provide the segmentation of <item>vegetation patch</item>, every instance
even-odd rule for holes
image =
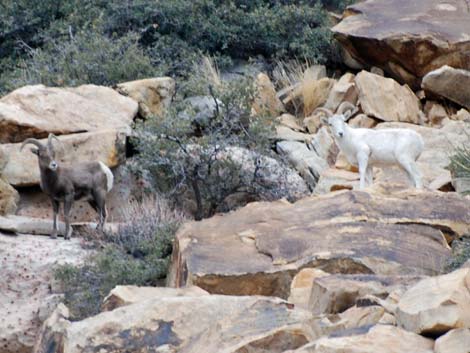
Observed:
[[[84,264],[79,266],[69,265],[62,265],[56,268],[55,277],[65,295],[65,304],[70,308],[72,319],[79,320],[99,313],[103,298],[117,285],[157,286],[162,285],[167,273],[175,231],[185,218],[180,212],[172,210],[166,201],[152,198],[139,202],[130,203],[127,207],[122,210],[129,221],[119,227],[116,233],[107,233],[103,235],[93,234],[94,247],[98,249]]]

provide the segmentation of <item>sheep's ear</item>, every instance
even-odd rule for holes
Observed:
[[[35,148],[32,148],[30,149],[33,154],[38,155],[39,155],[39,149]]]
[[[321,120],[320,120],[323,125],[328,125],[328,120],[327,118],[323,116],[322,118],[321,116]]]

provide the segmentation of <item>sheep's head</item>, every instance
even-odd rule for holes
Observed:
[[[331,132],[335,138],[341,139],[345,134],[347,126],[347,121],[350,117],[356,113],[358,109],[355,106],[348,102],[343,102],[338,108],[336,113],[334,113],[330,110],[325,108],[317,108],[316,110],[324,113],[329,117],[327,119],[323,117],[322,120],[323,124],[328,126]]]
[[[42,144],[39,140],[33,138],[29,138],[24,141],[20,147],[20,151],[22,151],[26,144],[31,144],[37,146],[30,149],[32,153],[37,154],[39,163],[41,169],[49,169],[53,171],[56,171],[58,167],[58,164],[55,159],[55,152],[53,147],[52,140],[54,138],[58,140],[56,136],[51,133],[48,138],[48,141],[46,146]]]

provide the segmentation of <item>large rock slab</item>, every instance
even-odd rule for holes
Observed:
[[[122,83],[121,83],[116,86],[117,91],[122,94],[131,98],[138,103],[139,109],[139,113],[142,117],[147,118],[154,116],[159,116],[168,108],[175,93],[175,80],[169,77],[159,77],[157,78],[151,78]]]
[[[387,276],[365,275],[331,275],[329,276],[319,277],[315,278],[312,284],[312,289],[309,298],[309,302],[308,309],[315,314],[319,314],[332,313],[330,314],[340,313],[354,306],[358,300],[366,296],[371,295],[381,298],[385,298],[393,291],[408,287],[412,284],[416,283],[422,277],[406,276]]]
[[[124,306],[129,305],[151,299],[163,297],[176,297],[185,296],[187,297],[208,295],[210,294],[197,286],[193,286],[181,288],[157,287],[122,286],[116,286],[105,298],[102,307],[103,311],[109,311]]]
[[[470,328],[470,268],[464,268],[446,275],[425,279],[408,289],[399,301],[396,315],[398,324],[406,330],[422,334],[440,335],[452,329],[461,328]]]
[[[469,218],[470,206],[467,200],[457,195],[421,192],[416,194],[408,193],[388,197],[362,192],[344,191],[317,197],[309,197],[292,204],[282,201],[267,203],[252,203],[241,209],[226,215],[219,215],[200,222],[189,222],[182,226],[177,234],[168,282],[170,286],[196,285],[212,293],[246,295],[258,294],[271,295],[287,298],[292,277],[303,267],[319,268],[329,273],[358,273],[388,275],[415,275],[439,273],[450,252],[440,229],[461,235],[470,230]]]
[[[239,297],[211,295],[196,297],[167,297],[151,299],[103,313],[79,322],[68,322],[63,315],[57,315],[45,325],[38,340],[34,353],[124,352],[133,352],[238,353],[247,352],[254,353],[279,352],[300,347],[313,338],[310,326],[311,314],[306,311],[294,308],[289,304],[279,299],[253,296],[249,297]]]
[[[0,215],[3,216],[9,214],[13,214],[16,212],[18,204],[20,199],[18,191],[11,186],[4,178],[0,177]]]
[[[305,346],[294,351],[284,352],[285,353],[400,353],[404,352],[423,353],[433,353],[433,349],[434,341],[432,340],[390,325],[376,325],[371,327],[367,326],[357,329],[337,333],[328,337],[321,338]]]
[[[455,329],[450,331],[436,340],[434,349],[436,353],[468,353],[470,346],[470,328],[463,328],[461,329]]]
[[[330,92],[327,100],[324,105],[324,107],[333,111],[336,111],[340,104],[345,101],[349,102],[355,105],[357,101],[358,97],[358,93],[354,82],[355,76],[350,73],[346,73],[336,82]]]
[[[78,239],[73,239],[67,242],[29,235],[7,236],[0,234],[0,347],[1,353],[27,353],[31,352],[42,323],[51,313],[60,300],[59,296],[51,292],[50,287],[53,280],[53,268],[58,264],[70,263],[77,264],[83,261],[88,252],[83,250]]]
[[[420,80],[425,74],[446,64],[455,68],[470,69],[470,62],[467,57],[470,49],[470,14],[467,1],[451,0],[444,2],[440,0],[419,0],[415,1],[401,0],[370,0],[348,7],[345,18],[333,28],[334,35],[352,58],[366,67],[375,66],[379,67],[402,83],[407,83],[415,88],[419,88]]]
[[[436,70],[430,72],[424,76],[422,83],[422,88],[432,93],[448,99],[470,110],[470,93],[468,89],[470,85],[470,71],[467,70],[457,69],[444,65],[444,66]]]
[[[365,114],[383,121],[398,121],[419,124],[420,120],[420,107],[418,98],[414,94],[412,90],[406,85],[402,86],[392,79],[373,74],[366,71],[361,71],[355,79],[356,86],[359,93],[359,102]]]
[[[114,130],[104,130],[94,132],[68,135],[59,137],[60,143],[55,142],[55,146],[58,156],[56,157],[59,161],[67,164],[71,164],[79,162],[101,161],[110,167],[113,167],[124,162],[125,156],[126,137],[125,133]],[[39,184],[40,178],[37,156],[30,152],[29,146],[20,151],[21,143],[5,144],[0,146],[10,157],[4,170],[3,174],[10,184],[17,186],[30,186]],[[40,140],[43,144],[47,144],[47,139]]]
[[[6,216],[0,216],[0,230],[4,232],[13,233],[25,234],[40,235],[50,235],[52,231],[53,227],[52,217],[49,219],[34,218],[22,216],[12,215],[8,215]],[[59,220],[57,224],[59,234],[64,236],[65,232],[65,224]]]
[[[20,142],[29,137],[41,138],[47,137],[50,132],[58,135],[109,129],[121,130],[130,133],[133,120],[137,112],[138,106],[135,101],[118,93],[111,88],[92,85],[85,85],[74,88],[53,88],[40,85],[21,87],[0,99],[0,123],[2,127],[0,134],[0,143],[11,143]]]

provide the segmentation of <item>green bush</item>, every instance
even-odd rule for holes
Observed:
[[[76,86],[81,84],[90,83],[102,85],[112,85],[117,83],[162,74],[152,64],[151,60],[138,45],[137,36],[130,34],[117,39],[110,39],[102,35],[94,33],[79,33],[72,40],[52,42],[41,49],[30,50],[30,59],[11,77],[6,89],[23,85],[40,83],[51,86]]]
[[[464,236],[463,238],[457,239],[452,242],[452,255],[446,265],[446,272],[451,272],[459,268],[468,260],[470,260],[470,236]]]
[[[191,199],[195,204],[194,211],[196,220],[239,206],[229,202],[231,195],[249,195],[250,200],[271,199],[291,196],[286,188],[282,188],[282,175],[277,185],[266,181],[264,174],[266,160],[263,156],[274,156],[270,139],[274,134],[274,118],[266,114],[253,115],[251,109],[256,93],[253,81],[247,78],[225,82],[218,78],[217,71],[209,65],[197,65],[193,70],[194,74],[180,88],[173,104],[163,116],[154,117],[137,124],[135,144],[138,151],[138,171],[148,171],[158,191],[176,196],[182,207]],[[207,116],[203,114],[184,97],[198,96],[213,104]],[[238,148],[238,153],[232,148]]]
[[[457,147],[454,152],[450,159],[450,163],[449,168],[454,179],[462,179],[470,181],[470,145],[462,145],[464,146]]]
[[[127,285],[150,286],[162,285],[167,272],[172,248],[172,243],[176,230],[184,217],[178,212],[171,210],[165,201],[150,199],[142,203],[130,204],[125,210],[125,215],[128,223],[121,225],[116,233],[104,235],[96,246],[99,250],[95,253],[81,266],[63,265],[56,268],[55,276],[65,294],[65,303],[71,311],[73,319],[79,320],[99,313],[103,298],[117,285]]]

